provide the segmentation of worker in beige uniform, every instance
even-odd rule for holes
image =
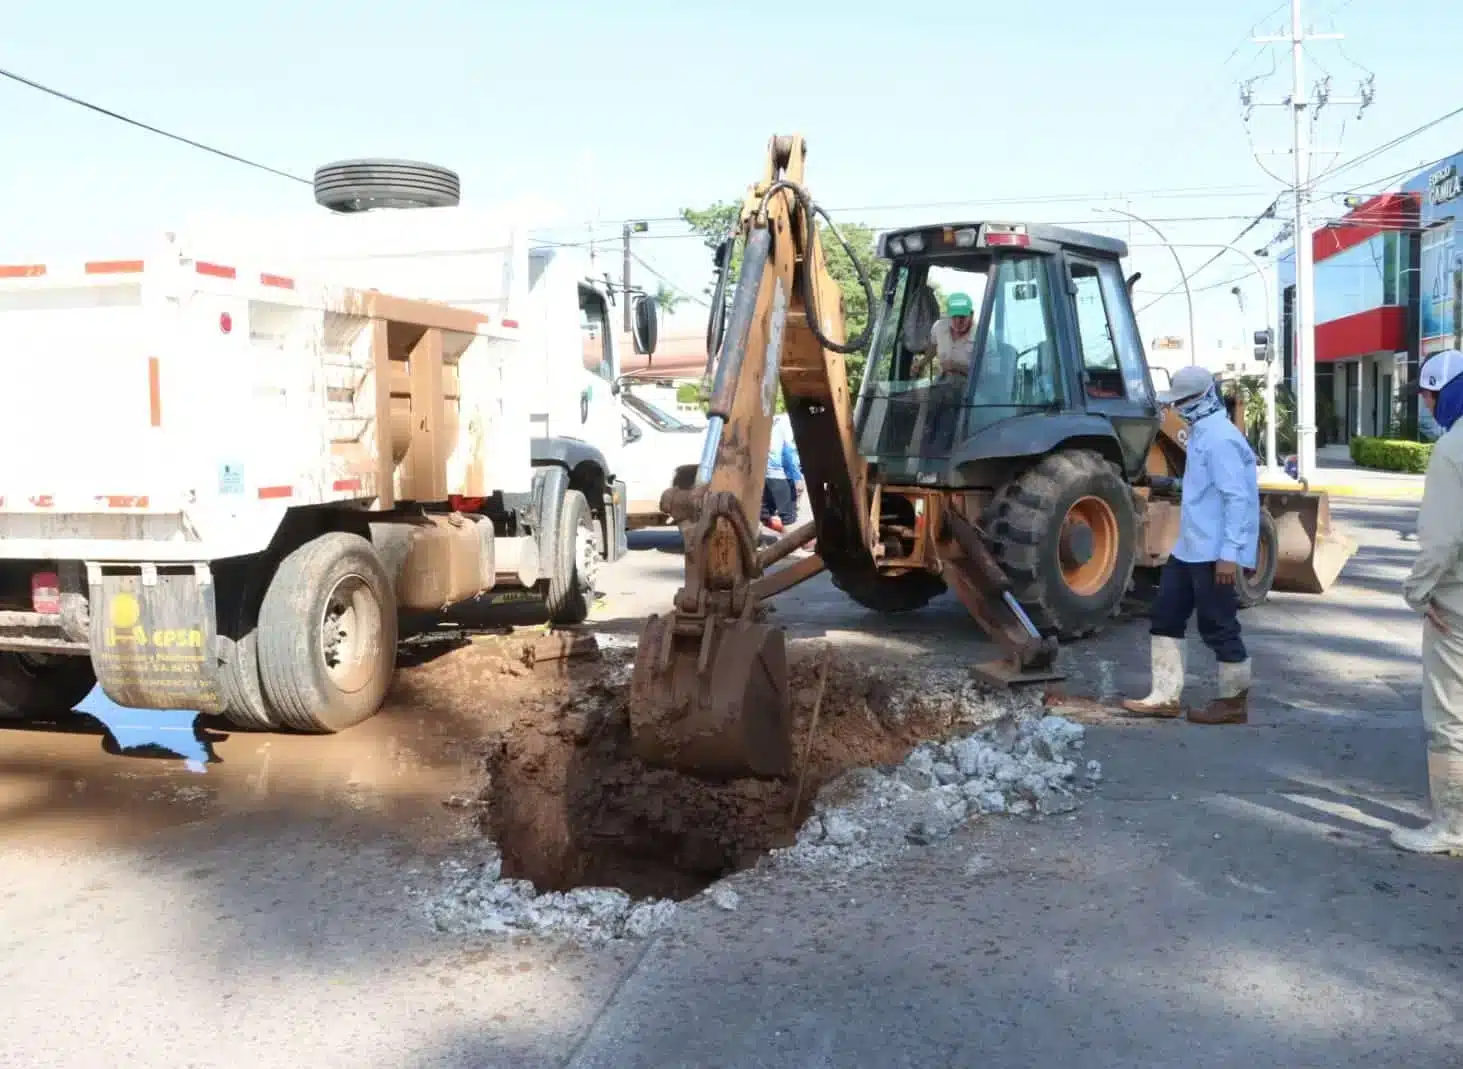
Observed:
[[[930,416],[923,452],[939,454],[949,450],[951,437],[966,397],[975,341],[973,301],[967,293],[955,292],[948,297],[945,317],[932,324],[927,348],[915,358],[911,375],[917,378],[925,374],[933,358],[937,377],[929,390]]]
[[[1421,829],[1395,829],[1391,839],[1397,847],[1411,852],[1463,854],[1463,419],[1463,353],[1450,349],[1431,355],[1420,370],[1418,385],[1421,402],[1445,431],[1434,446],[1426,472],[1423,496],[1417,519],[1418,554],[1402,589],[1409,607],[1423,615],[1421,709],[1427,736],[1427,763],[1433,820]]]

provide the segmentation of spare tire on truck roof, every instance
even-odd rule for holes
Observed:
[[[333,162],[317,168],[314,177],[315,198],[318,204],[337,212],[350,213],[387,208],[405,209],[457,206],[460,200],[460,179],[454,171],[431,164],[405,160],[381,159],[360,159]]]

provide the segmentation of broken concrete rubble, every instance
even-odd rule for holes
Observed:
[[[856,826],[861,832],[856,841],[862,845],[929,844],[943,840],[971,816],[1002,813],[1050,815],[1069,811],[1077,806],[1076,789],[1096,783],[1102,774],[1098,763],[1090,760],[1082,767],[1086,775],[1079,780],[1074,752],[1082,748],[1085,732],[1082,726],[1062,719],[1018,714],[1003,718],[971,734],[944,743],[926,742],[915,748],[902,764],[887,772],[859,768],[824,786],[815,803],[814,812],[791,848],[777,852],[780,861],[826,863],[838,848],[855,844],[844,829]],[[867,851],[860,851],[854,862],[868,857]]]

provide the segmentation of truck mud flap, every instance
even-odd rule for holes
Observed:
[[[126,707],[191,710],[220,714],[224,709],[216,647],[217,638],[215,585],[207,564],[119,566],[107,567],[91,563],[87,566],[91,616],[90,633],[93,666],[101,689],[115,702]]]
[[[1329,589],[1358,548],[1355,541],[1332,525],[1329,510],[1329,499],[1323,492],[1275,491],[1261,489],[1262,505],[1275,521],[1277,540],[1277,564],[1273,589],[1277,591],[1320,594]]]

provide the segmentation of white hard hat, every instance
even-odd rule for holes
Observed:
[[[1463,374],[1463,353],[1456,349],[1447,349],[1435,353],[1424,362],[1420,370],[1418,381],[1418,389],[1433,392],[1440,392],[1455,379]]]
[[[1159,398],[1160,402],[1167,404],[1180,402],[1203,394],[1214,382],[1212,374],[1204,368],[1197,365],[1188,365],[1178,370],[1172,377],[1169,390],[1160,393]]]

